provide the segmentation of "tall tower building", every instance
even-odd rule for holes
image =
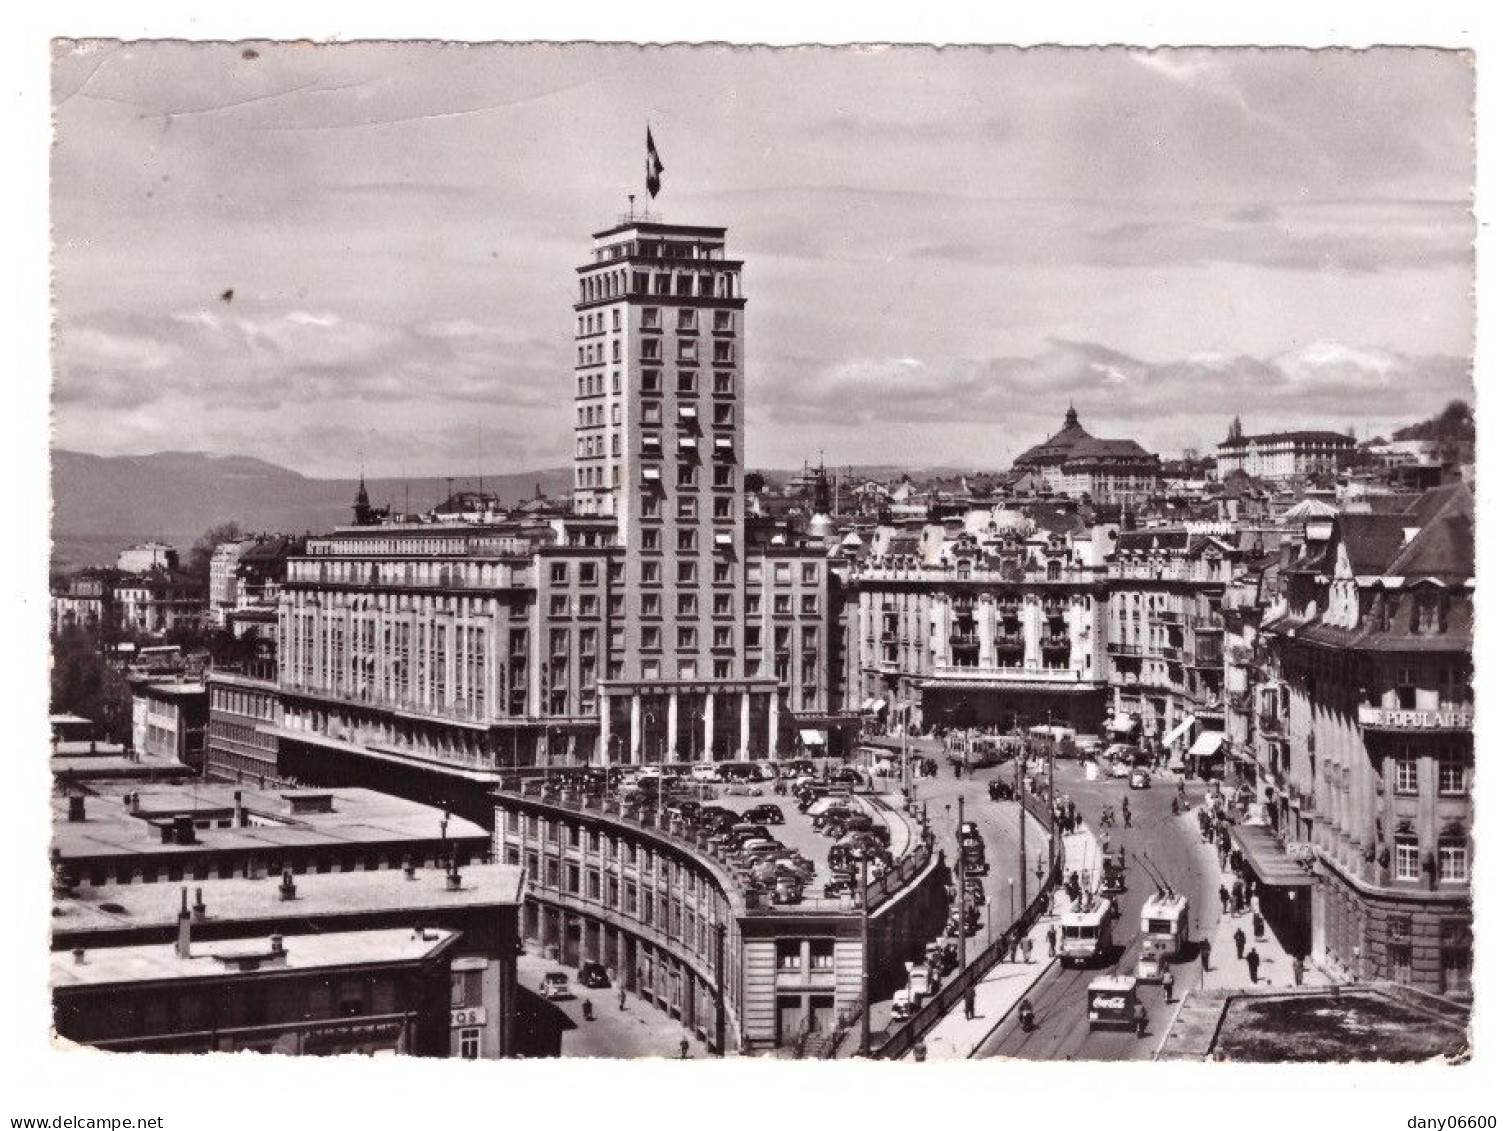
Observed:
[[[743,447],[743,300],[740,261],[725,257],[725,228],[667,224],[633,217],[595,235],[591,260],[578,268],[574,509],[581,516],[613,516],[623,550],[622,617],[609,652],[609,670],[625,683],[604,695],[604,715],[628,705],[627,734],[647,761],[666,751],[705,753],[716,731],[745,753],[747,680],[743,661],[746,565]],[[605,718],[604,742],[620,731],[613,720]]]

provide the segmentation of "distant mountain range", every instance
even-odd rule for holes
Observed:
[[[119,549],[153,538],[185,552],[208,528],[232,520],[249,532],[319,532],[349,521],[357,483],[348,479],[316,479],[256,458],[176,451],[139,456],[107,457],[54,448],[52,469],[54,565],[60,567],[112,564]],[[371,478],[367,480],[372,503],[422,513],[444,500],[450,483],[457,489],[476,488],[477,477]],[[525,472],[482,476],[482,484],[506,505],[533,497],[537,490],[551,496],[565,493],[570,487],[570,468],[558,467]],[[876,465],[841,469],[847,475],[889,479],[906,469]],[[955,468],[910,469],[916,480],[961,474]],[[782,484],[798,472],[777,470],[764,472],[770,483]]]

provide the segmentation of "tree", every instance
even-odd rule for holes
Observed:
[[[195,543],[190,552],[186,570],[190,575],[208,579],[211,559],[217,547],[223,543],[237,541],[245,536],[237,521],[229,521],[210,528]]]
[[[745,474],[744,488],[747,493],[756,495],[764,493],[767,483],[766,477],[760,471],[750,471]]]
[[[132,691],[124,676],[106,661],[102,639],[86,627],[69,627],[54,641],[51,686],[52,710],[56,713],[73,713],[92,720],[107,741],[121,742],[130,740]]]

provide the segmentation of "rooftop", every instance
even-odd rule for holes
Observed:
[[[50,983],[55,989],[232,976],[254,976],[259,973],[419,962],[439,954],[460,938],[458,932],[432,929],[380,929],[376,930],[303,935],[284,939],[280,955],[271,939],[253,938],[192,943],[190,957],[181,957],[173,944],[109,947],[85,952],[82,962],[66,951],[52,955]]]
[[[323,917],[364,912],[426,913],[434,910],[516,904],[522,900],[523,872],[517,865],[479,864],[462,867],[460,889],[449,890],[444,868],[418,868],[412,881],[399,869],[295,876],[295,898],[286,901],[280,894],[281,877],[196,881],[189,886],[202,893],[206,912],[202,923],[226,923],[286,919],[307,922]],[[143,928],[170,928],[178,922],[183,884],[162,883],[85,887],[54,901],[52,920],[54,932],[114,932]]]
[[[69,821],[67,797],[53,797],[54,843],[65,859],[143,854],[199,854],[210,852],[281,849],[291,847],[332,847],[440,839],[442,811],[365,788],[315,790],[239,788],[246,822],[238,827],[197,828],[192,844],[163,844],[160,828],[151,822],[189,816],[199,821],[234,821],[236,785],[212,783],[141,787],[130,792],[136,801],[134,810],[121,796],[119,782],[101,781],[93,789],[88,779],[74,779],[89,792],[83,821]],[[451,840],[489,839],[486,829],[452,814],[444,831]]]

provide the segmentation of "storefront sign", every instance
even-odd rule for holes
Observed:
[[[1467,707],[1444,710],[1415,710],[1393,709],[1364,706],[1358,709],[1359,722],[1364,726],[1400,730],[1465,730],[1471,728],[1473,723],[1473,711]]]
[[[487,1013],[485,1007],[468,1007],[451,1009],[451,1024],[452,1028],[483,1026],[487,1025]]]

